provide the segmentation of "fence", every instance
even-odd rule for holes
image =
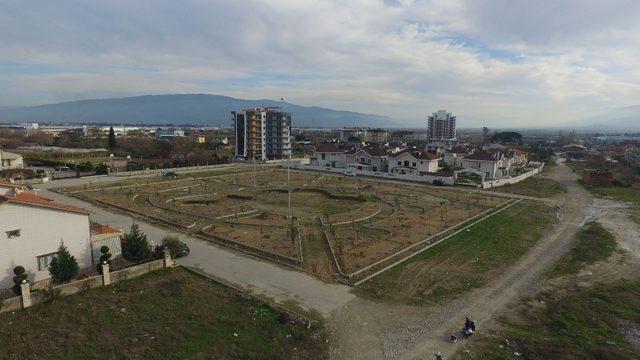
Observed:
[[[397,174],[382,172],[375,172],[353,169],[349,169],[349,173],[354,175],[399,180],[418,182],[432,184],[436,181],[439,181],[446,185],[454,185],[455,181],[453,176],[448,177],[446,176],[424,175]],[[335,168],[298,164],[290,164],[289,167],[293,169],[317,171],[321,171],[339,174],[344,174],[347,169],[343,168]],[[285,163],[282,167],[286,167]]]
[[[165,251],[163,259],[156,260],[129,267],[118,271],[110,272],[108,265],[104,265],[102,275],[95,276],[55,286],[54,287],[50,279],[37,282],[33,284],[26,283],[22,284],[22,295],[3,300],[0,304],[0,313],[10,311],[14,311],[47,301],[53,296],[64,296],[74,294],[86,290],[137,277],[142,275],[162,268],[175,266],[168,251]]]

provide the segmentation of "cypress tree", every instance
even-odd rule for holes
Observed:
[[[122,245],[122,255],[126,260],[136,262],[148,259],[151,254],[149,243],[148,243],[146,234],[140,231],[138,224],[133,224],[129,232],[125,233]]]
[[[68,282],[77,276],[79,272],[79,266],[74,256],[70,254],[66,246],[61,242],[56,255],[52,260],[50,264],[49,270],[54,282],[59,283]]]

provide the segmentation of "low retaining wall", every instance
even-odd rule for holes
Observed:
[[[428,175],[410,175],[394,174],[382,172],[374,172],[358,170],[349,170],[357,176],[363,176],[399,180],[410,181],[431,184],[437,180],[441,181],[443,184],[453,186],[455,182],[454,176],[449,177]],[[344,175],[346,168],[334,168],[297,164],[290,164],[289,167],[293,169],[316,171],[321,171]],[[286,164],[282,166],[286,169]]]
[[[39,304],[47,301],[56,296],[65,296],[75,294],[82,291],[103,286],[104,281],[103,275],[99,275],[55,286],[44,287],[44,284],[52,284],[49,282],[39,282],[32,285],[26,284],[31,291],[28,296],[31,305]],[[134,278],[159,269],[173,265],[172,263],[168,263],[166,259],[159,259],[112,272],[108,273],[111,284],[121,281]],[[19,310],[23,308],[23,301],[22,296],[18,296],[3,300],[0,309],[0,313]]]

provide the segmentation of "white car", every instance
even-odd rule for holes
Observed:
[[[347,176],[356,176],[356,174],[355,169],[347,169],[344,171],[344,175]]]

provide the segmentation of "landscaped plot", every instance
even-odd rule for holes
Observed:
[[[539,240],[542,236],[557,220],[553,211],[548,206],[532,202],[522,202],[503,211],[454,236],[359,286],[359,293],[366,296],[384,300],[406,302],[413,304],[425,304],[453,298],[467,291],[481,286],[491,278],[498,276]]]
[[[123,185],[110,185],[101,189],[75,190],[74,195],[146,216],[151,220],[175,225],[185,230],[224,244],[232,242],[234,246],[271,258],[271,253],[300,260],[301,247],[311,265],[307,269],[317,274],[331,274],[336,272],[335,265],[326,265],[326,258],[334,259],[329,253],[318,254],[329,250],[323,236],[324,230],[333,232],[335,236],[330,242],[335,251],[342,270],[348,272],[358,271],[412,246],[430,237],[504,203],[508,198],[480,193],[474,190],[463,190],[383,181],[361,178],[277,169],[254,169],[244,166],[242,171],[227,170],[219,175],[205,173],[194,176],[181,175],[176,179],[168,180],[162,177],[143,179]],[[291,237],[291,222],[286,217],[290,210],[302,235],[302,239]],[[305,252],[304,247],[314,239],[313,252]]]
[[[395,207],[390,215],[380,220],[364,225],[355,224],[331,229],[332,237],[338,250],[337,255],[344,271],[350,273],[358,270],[374,262],[384,258],[467,220],[471,217],[479,214],[484,210],[477,207],[469,207],[456,204],[443,203],[430,208],[411,206]]]
[[[261,225],[246,224],[231,222],[213,224],[203,230],[204,234],[220,237],[224,239],[234,241],[255,248],[286,256],[292,258],[299,258],[298,236],[297,227],[294,222],[292,226],[267,224]]]
[[[218,285],[177,268],[151,273],[130,281],[122,282],[106,287],[89,290],[76,295],[56,298],[50,303],[40,304],[26,310],[0,314],[3,329],[0,333],[0,358],[19,359],[163,359],[169,358],[182,359],[262,358],[313,359],[326,357],[325,334],[314,324],[310,329],[278,310],[260,301],[241,297],[237,291]]]

